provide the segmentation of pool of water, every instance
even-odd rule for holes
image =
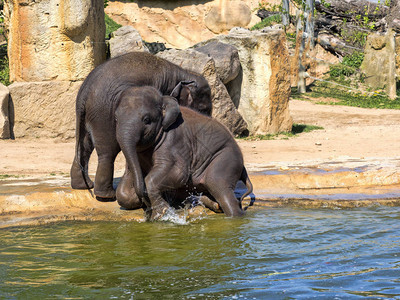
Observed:
[[[229,219],[222,215],[210,216],[184,224],[177,224],[170,222],[145,223],[123,222],[65,222],[41,226],[0,229],[0,299],[51,299],[64,298],[139,299],[293,299],[314,297],[330,299],[369,298],[400,298],[400,208],[384,207],[340,210],[264,209],[250,211],[243,219]]]

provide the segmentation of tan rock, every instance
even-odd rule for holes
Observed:
[[[151,0],[130,2],[124,1],[110,1],[106,9],[106,13],[116,21],[123,25],[131,25],[138,30],[143,39],[147,42],[159,42],[166,43],[166,47],[184,49],[202,41],[216,36],[212,29],[219,33],[223,29],[225,33],[236,24],[250,27],[259,22],[260,18],[256,16],[256,10],[259,4],[259,0],[214,0],[208,1],[186,0],[167,1]],[[279,4],[281,0],[273,0],[272,2]],[[216,27],[220,29],[213,29]],[[208,26],[206,24],[206,18]]]
[[[73,80],[83,80],[91,70],[105,59],[105,31],[103,1],[79,0],[48,0],[44,1],[24,0],[6,0],[4,4],[5,18],[9,28],[9,37],[8,50],[10,65],[10,81]]]
[[[248,25],[251,20],[251,13],[250,9],[246,4],[241,1],[220,0],[214,5],[211,8],[206,15],[204,20],[206,27],[216,34],[225,33],[234,27],[244,27]]]
[[[23,137],[58,137],[64,139],[75,137],[75,103],[77,93],[82,82],[80,81],[73,82],[69,81],[48,81],[46,82],[15,82],[8,87],[9,88],[15,114],[14,133],[16,138]]]
[[[367,39],[364,52],[365,56],[362,64],[360,69],[366,74],[365,83],[373,89],[383,89],[388,87],[389,78],[387,71],[381,71],[384,70],[389,70],[389,54],[390,48],[387,43],[387,38],[385,35],[377,34],[370,34]]]
[[[238,111],[247,123],[250,134],[273,134],[285,131],[290,131],[292,127],[292,119],[289,113],[290,79],[290,66],[285,34],[283,30],[273,30],[266,32],[254,31],[250,31],[240,28],[235,28],[227,35],[220,35],[214,39],[230,44],[238,48],[239,56],[243,71],[243,75],[241,87],[236,90],[240,93]]]
[[[10,113],[9,109],[10,103],[9,91],[7,87],[0,83],[0,138],[3,139],[7,139],[13,136],[11,134],[10,121]]]
[[[149,52],[141,37],[136,29],[131,26],[123,26],[111,34],[111,38],[109,42],[110,50],[110,57],[114,57],[128,53],[128,52],[139,51]]]

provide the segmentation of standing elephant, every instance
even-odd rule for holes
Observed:
[[[166,200],[166,195],[172,192],[175,201],[183,201],[193,193],[199,193],[209,198],[205,205],[215,210],[221,209],[227,216],[242,216],[244,212],[241,207],[241,202],[236,199],[234,192],[238,180],[243,180],[248,190],[241,200],[252,192],[252,186],[244,166],[242,153],[228,129],[217,121],[185,107],[180,107],[180,114],[175,106],[170,117],[165,116],[162,123],[161,129],[157,135],[158,129],[151,130],[152,134],[147,134],[147,127],[154,123],[160,122],[160,116],[155,113],[160,105],[138,107],[137,103],[150,103],[150,98],[139,102],[137,98],[138,91],[134,89],[127,89],[116,112],[117,124],[117,139],[120,143],[127,162],[126,170],[117,189],[117,201],[123,208],[132,209],[142,207],[142,200],[146,201],[144,206],[151,209],[151,220],[159,219],[170,206]],[[144,96],[152,95],[157,103],[161,103],[161,99],[173,102],[175,98],[163,96],[152,87],[141,87]],[[142,140],[148,136],[152,137],[143,144]],[[143,191],[144,185],[147,190],[147,195]]]
[[[198,74],[187,71],[176,65],[148,53],[140,52],[133,52],[109,60],[95,68],[87,77],[79,90],[76,101],[76,148],[75,157],[71,169],[71,186],[75,189],[90,189],[94,187],[94,192],[98,200],[105,201],[115,200],[115,191],[112,184],[113,180],[114,162],[117,155],[121,150],[120,143],[117,139],[115,113],[120,103],[121,98],[125,90],[133,86],[152,86],[165,95],[171,95],[177,99],[180,105],[188,106],[206,115],[210,115],[212,108],[210,87],[204,77]],[[88,176],[88,167],[89,159],[95,147],[98,157],[98,164],[94,184]]]

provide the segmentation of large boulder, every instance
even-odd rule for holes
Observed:
[[[70,82],[72,81],[49,81],[45,82],[15,82],[8,87],[10,92],[12,103],[14,107],[14,134],[16,138],[25,137],[40,137],[68,139],[75,137],[75,99],[82,81]]]
[[[256,10],[259,6],[259,0],[210,0],[206,1],[190,0],[158,1],[160,0],[148,0],[144,1],[109,1],[105,10],[107,14],[120,24],[125,25],[131,25],[138,30],[143,39],[148,42],[157,42],[166,43],[166,47],[184,49],[192,46],[204,40],[209,39],[221,33],[226,33],[235,26],[252,26],[260,21],[256,14],[250,12]],[[280,4],[281,0],[269,0],[269,4]]]
[[[292,127],[292,119],[289,112],[290,82],[290,65],[285,33],[283,30],[272,30],[264,32],[256,31],[251,31],[241,28],[233,28],[228,35],[221,35],[200,44],[200,46],[217,41],[228,44],[233,45],[238,51],[242,69],[243,69],[242,78],[237,77],[237,82],[232,82],[232,90],[236,90],[237,94],[232,96],[234,102],[238,102],[238,111],[247,123],[250,134],[273,134],[285,131],[290,131]]]
[[[238,108],[240,97],[240,93],[242,81],[243,73],[239,57],[238,50],[234,46],[216,41],[194,48],[195,50],[206,54],[214,59],[218,78],[222,81],[226,88],[230,97],[236,108]]]
[[[4,139],[13,138],[12,134],[10,120],[10,100],[9,91],[7,87],[0,83],[0,139]]]
[[[247,133],[247,124],[240,115],[234,105],[225,86],[219,78],[216,69],[214,59],[206,54],[190,49],[182,50],[173,49],[161,52],[156,55],[178,65],[185,69],[199,73],[205,77],[209,84],[211,89],[213,105],[213,111],[212,116],[228,127],[228,128],[234,135],[239,135]]]
[[[239,1],[221,0],[213,5],[207,13],[204,20],[206,27],[214,33],[218,34],[220,33],[224,33],[235,27],[245,27],[250,23],[251,19],[251,11],[248,5],[243,1]]]
[[[199,47],[195,48],[195,50],[206,54],[214,59],[217,73],[220,80],[225,84],[226,84],[236,78],[239,74],[241,70],[241,66],[237,49],[231,45],[215,41]]]
[[[131,26],[123,26],[117,30],[112,33],[109,43],[110,49],[110,57],[114,57],[130,52],[136,51],[140,51],[149,52],[145,44],[137,30]]]
[[[10,69],[10,81],[77,80],[84,79],[93,68],[105,60],[105,38],[104,5],[103,1],[83,0],[79,1],[71,0],[49,0],[45,1],[25,0],[5,0],[4,5],[4,13],[9,30],[8,41],[8,50]]]

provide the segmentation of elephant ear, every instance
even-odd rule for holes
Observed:
[[[170,96],[174,97],[174,98],[178,99],[179,104],[185,106],[192,106],[193,100],[191,89],[191,87],[197,87],[197,83],[194,81],[182,81],[178,83],[178,84],[171,93]]]
[[[167,130],[177,119],[181,112],[180,111],[179,105],[176,99],[170,96],[163,96],[163,118],[162,125],[164,130]]]

